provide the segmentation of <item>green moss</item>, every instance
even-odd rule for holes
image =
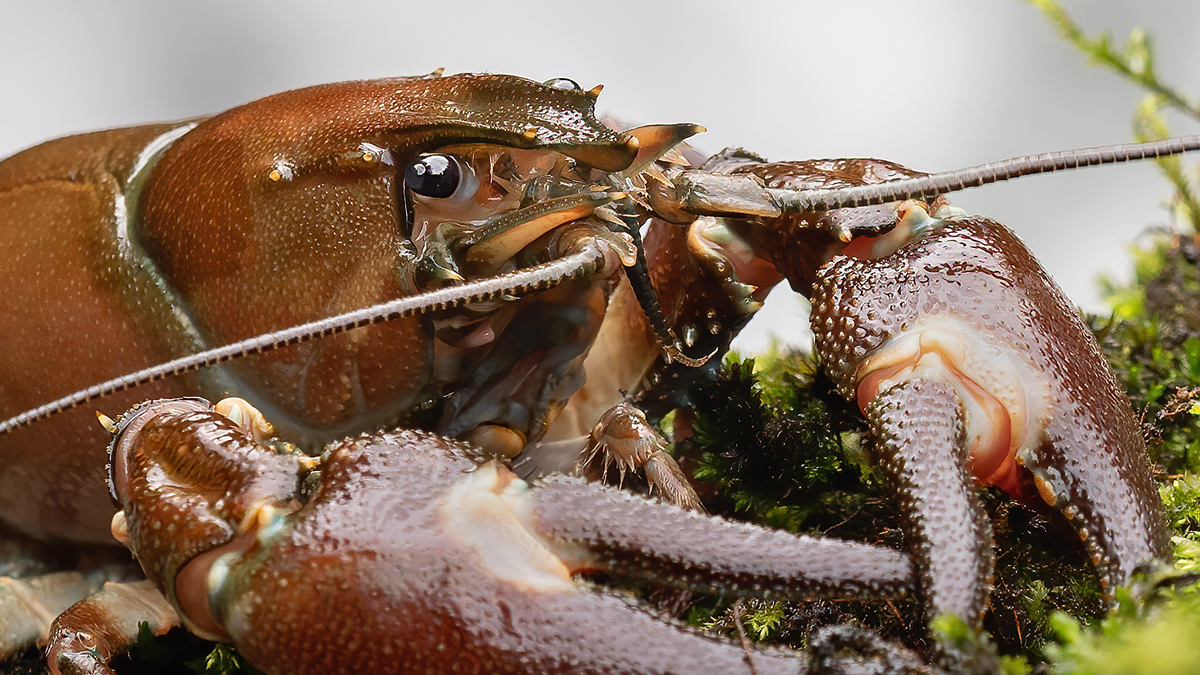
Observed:
[[[1191,585],[1178,590],[1168,588],[1157,590],[1146,600],[1135,600],[1128,590],[1120,594],[1120,605],[1092,631],[1082,628],[1076,620],[1065,614],[1055,614],[1052,621],[1058,639],[1056,643],[1048,646],[1046,651],[1053,664],[1052,672],[1075,675],[1159,675],[1195,673],[1200,663],[1200,587]]]
[[[692,395],[695,417],[693,451],[699,454],[696,478],[717,483],[717,511],[770,526],[795,531],[835,527],[863,509],[868,497],[884,494],[878,478],[858,449],[863,422],[834,391],[830,382],[818,374],[815,364],[802,354],[774,352],[763,357],[742,361],[733,355],[714,379],[697,387]]]
[[[1200,542],[1200,475],[1186,475],[1163,485],[1160,490],[1168,523],[1181,539]]]
[[[735,638],[740,636],[737,625],[739,621],[747,638],[756,642],[772,641],[778,637],[778,633],[786,618],[786,604],[779,602],[752,599],[738,602],[720,612],[708,612],[698,613],[696,617],[703,616],[702,620],[693,622],[690,616],[688,622],[706,630],[720,632]]]
[[[1151,457],[1170,475],[1200,471],[1200,425],[1191,411],[1196,403],[1192,400],[1200,391],[1200,266],[1200,241],[1192,237],[1155,235],[1138,249],[1135,279],[1127,286],[1109,285],[1109,296],[1114,302],[1114,317],[1109,319],[1093,317],[1091,321],[1105,355],[1113,367],[1119,382],[1127,392],[1146,426]],[[1136,303],[1128,299],[1138,296]]]
[[[232,645],[221,643],[215,643],[212,649],[205,657],[191,661],[185,664],[190,670],[199,675],[262,675],[260,671],[244,661]]]

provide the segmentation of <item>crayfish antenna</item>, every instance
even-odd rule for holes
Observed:
[[[798,212],[877,205],[901,200],[926,198],[1025,176],[1071,169],[1158,158],[1200,150],[1200,134],[1149,142],[1118,144],[1022,156],[953,171],[935,173],[920,177],[846,188],[806,190],[766,189],[774,203],[782,210]]]
[[[675,197],[666,205],[693,215],[729,216],[774,218],[785,212],[806,212],[878,205],[910,199],[924,199],[979,186],[1047,172],[1158,158],[1200,150],[1200,134],[1157,141],[1110,145],[1022,156],[962,169],[872,184],[841,188],[798,189],[765,187],[760,180],[752,176],[715,174],[704,170],[686,170],[672,176]],[[834,232],[841,240],[846,241],[846,232]]]
[[[632,237],[637,253],[637,257],[634,263],[626,268],[626,276],[645,315],[656,340],[668,362],[674,362],[690,367],[701,367],[719,350],[714,351],[698,360],[683,353],[682,344],[667,320],[649,276],[648,266],[638,224],[634,221],[626,224],[625,231]]]
[[[490,301],[556,286],[566,281],[590,274],[603,262],[605,253],[597,247],[588,247],[577,253],[533,267],[490,278],[407,297],[270,333],[189,355],[149,368],[125,375],[73,393],[0,422],[0,436],[96,399],[139,386],[251,355],[263,353],[407,316],[437,311],[472,303]]]

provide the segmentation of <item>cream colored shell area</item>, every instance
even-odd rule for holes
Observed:
[[[535,531],[528,484],[495,462],[488,462],[458,481],[447,490],[439,506],[442,521],[447,531],[467,548],[493,577],[532,591],[547,592],[572,592],[576,590],[567,566]]]
[[[997,341],[980,337],[966,322],[950,317],[931,317],[902,334],[888,341],[858,367],[855,377],[859,405],[863,408],[881,392],[908,380],[925,379],[942,381],[954,388],[964,408],[971,471],[980,485],[997,485],[1013,494],[1016,488],[1018,459],[1022,450],[1035,450],[1043,442],[1048,416],[1048,384],[1044,376],[1019,352]]]

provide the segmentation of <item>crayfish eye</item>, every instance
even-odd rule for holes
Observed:
[[[452,156],[440,154],[431,154],[420,157],[405,170],[404,183],[406,188],[417,194],[432,198],[448,198],[456,193],[462,178],[462,170],[457,160]]]
[[[543,84],[550,87],[559,89],[582,91],[582,87],[575,81],[569,78],[553,78],[544,82]]]

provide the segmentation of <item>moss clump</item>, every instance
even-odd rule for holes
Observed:
[[[261,671],[248,664],[237,652],[235,648],[230,645],[222,643],[215,643],[211,651],[204,657],[186,663],[187,668],[198,675],[262,675]]]
[[[879,479],[859,451],[863,423],[804,355],[776,353],[743,362],[732,356],[713,380],[701,384],[692,391],[695,439],[685,452],[700,453],[695,477],[718,484],[711,508],[729,515],[789,531],[840,529],[866,506],[871,497],[881,498],[885,493]],[[872,522],[863,531],[881,531],[878,523]]]
[[[1193,583],[1179,588],[1167,582],[1150,592],[1145,598],[1137,599],[1129,589],[1121,589],[1118,607],[1092,630],[1085,629],[1067,614],[1054,614],[1052,624],[1057,636],[1057,642],[1047,647],[1047,654],[1053,663],[1052,672],[1076,675],[1160,675],[1197,672],[1200,655],[1200,587]]]
[[[1148,438],[1150,455],[1168,475],[1200,472],[1200,427],[1193,412],[1200,389],[1200,266],[1200,242],[1195,238],[1160,235],[1151,235],[1149,242],[1137,250],[1136,278],[1127,286],[1109,285],[1109,297],[1116,299],[1114,316],[1109,319],[1092,318],[1091,322],[1105,355],[1142,418]]]

